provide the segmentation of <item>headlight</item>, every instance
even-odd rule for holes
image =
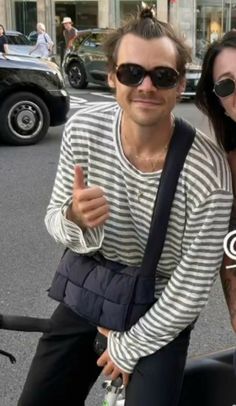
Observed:
[[[64,79],[62,74],[60,70],[58,68],[57,73],[60,81],[64,84]]]
[[[56,76],[59,83],[64,87],[65,85],[64,79],[62,74],[59,68],[57,68],[57,69],[53,71],[54,75]]]

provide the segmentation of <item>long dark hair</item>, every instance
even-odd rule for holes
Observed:
[[[188,49],[180,38],[175,33],[170,24],[157,20],[154,14],[153,9],[149,7],[146,7],[135,14],[131,14],[121,27],[112,31],[105,42],[103,46],[108,62],[108,70],[113,71],[116,65],[117,59],[117,55],[120,43],[124,35],[131,33],[143,38],[148,39],[166,37],[170,38],[176,46],[177,62],[177,69],[182,77],[184,76],[186,63],[191,61],[191,57]]]
[[[212,43],[209,47],[204,57],[202,68],[202,74],[198,84],[195,101],[196,105],[202,112],[208,116],[210,124],[213,127],[218,144],[222,146],[227,152],[235,148],[236,148],[236,123],[231,118],[226,115],[223,107],[221,104],[219,99],[213,91],[214,84],[213,75],[213,70],[215,59],[224,48],[234,48],[236,51],[236,31],[232,30],[227,33],[219,40]]]

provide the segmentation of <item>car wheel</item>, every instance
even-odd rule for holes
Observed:
[[[4,100],[4,102],[0,109],[1,130],[1,134],[0,136],[3,141],[9,144],[16,145],[30,145],[39,142],[47,133],[50,123],[50,115],[47,106],[41,98],[29,92],[20,92],[10,96]]]
[[[85,70],[82,64],[78,62],[72,62],[69,67],[67,72],[68,74],[68,78],[70,85],[74,88],[81,89],[86,88],[88,83],[87,80]]]

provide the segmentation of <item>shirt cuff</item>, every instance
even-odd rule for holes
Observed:
[[[104,236],[104,230],[102,226],[91,229],[87,229],[84,231],[76,224],[66,218],[66,213],[68,208],[72,202],[72,198],[66,200],[62,206],[61,210],[61,214],[63,218],[63,226],[65,235],[68,235],[70,241],[68,244],[69,248],[75,252],[84,254],[99,250],[101,247]]]
[[[107,342],[107,347],[108,353],[111,359],[114,363],[117,366],[123,371],[129,374],[131,374],[133,371],[139,359],[138,357],[137,359],[137,354],[132,353],[126,346],[122,344],[122,337],[123,339],[125,333],[116,332],[114,331],[110,331],[108,335]]]

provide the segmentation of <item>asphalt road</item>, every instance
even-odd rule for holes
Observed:
[[[46,232],[43,220],[50,195],[57,166],[61,136],[63,127],[59,127],[50,130],[46,138],[38,145],[27,147],[16,147],[0,146],[0,202],[1,224],[0,228],[1,242],[0,305],[0,312],[7,313],[31,315],[43,317],[48,317],[56,305],[47,296],[47,290],[63,249],[55,243]],[[0,357],[0,406],[16,406],[36,345],[39,333],[24,333],[1,331],[0,348],[10,351],[16,355],[17,361],[16,365],[11,365],[5,357]],[[219,281],[217,280],[206,308],[199,319],[193,332],[189,352],[189,356],[201,354],[231,347],[235,345],[235,336],[231,328]],[[71,115],[82,102],[98,100],[103,101],[112,101],[111,95],[107,92],[91,88],[86,91],[71,91]],[[190,101],[180,103],[175,110],[176,114],[183,116],[204,131],[210,134],[207,122]],[[85,406],[100,406],[102,397],[101,379],[93,389],[87,401]]]

